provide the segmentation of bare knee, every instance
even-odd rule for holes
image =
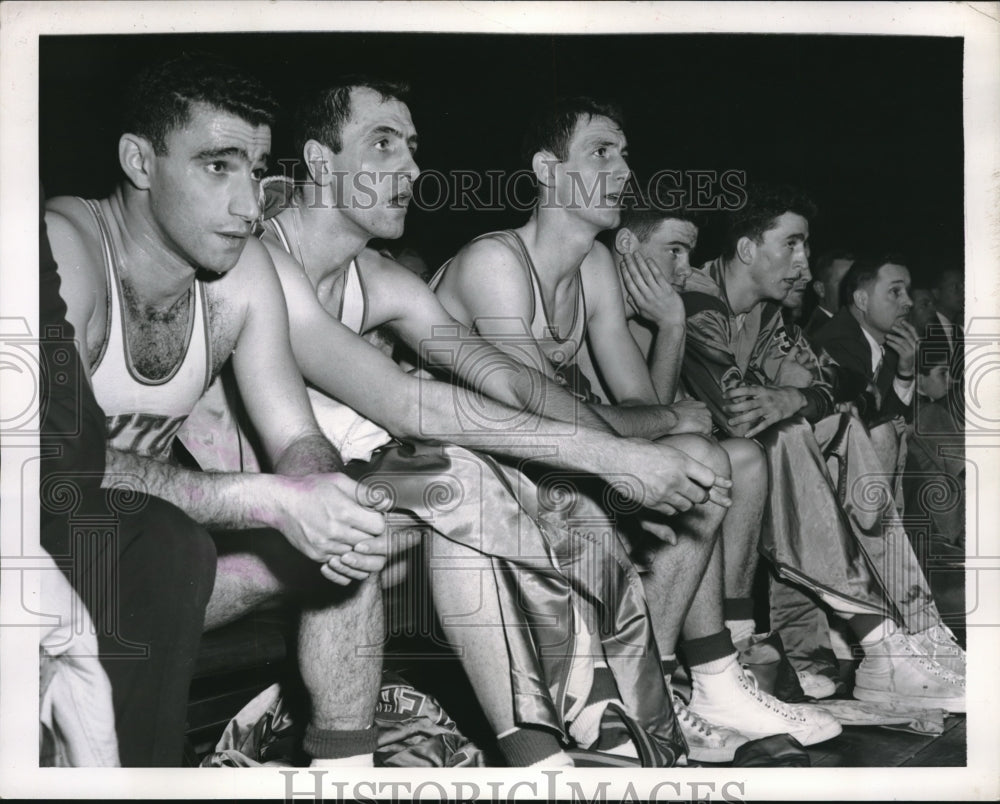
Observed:
[[[684,453],[713,470],[716,474],[730,479],[732,472],[730,458],[726,450],[721,447],[718,442],[711,438],[695,434],[684,434],[665,438],[662,442]]]

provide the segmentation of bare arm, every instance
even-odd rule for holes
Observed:
[[[529,361],[540,371],[551,373],[551,368],[531,339],[530,328],[532,293],[521,266],[507,249],[487,242],[475,244],[457,256],[437,294],[446,309],[465,324],[475,323],[484,336],[520,361]],[[606,422],[616,433],[654,438],[666,434],[676,422],[676,417],[658,403],[643,365],[647,383],[636,392],[640,395],[645,392],[645,397],[631,399],[632,406],[626,409],[605,405],[588,405],[589,410]],[[626,334],[634,352],[638,350],[626,329]]]
[[[210,527],[237,529],[268,526],[278,528],[299,551],[319,562],[351,550],[351,546],[382,531],[384,524],[382,515],[356,503],[353,481],[340,475],[318,474],[297,478],[270,475],[216,474],[193,472],[137,455],[109,449],[104,484],[142,488],[177,505],[195,520]],[[76,204],[67,199],[55,199],[50,217],[54,224],[50,240],[67,283],[68,316],[76,328],[81,355],[88,356],[105,331],[106,323],[103,313],[107,290],[100,252],[94,248],[96,233],[88,230]],[[328,469],[330,455],[314,442],[319,430],[304,425],[302,416],[289,416],[290,429],[267,433],[275,465],[292,474]],[[254,271],[237,264],[233,284],[241,282],[247,270],[267,291],[267,275],[281,307],[280,291],[266,256],[259,250]],[[252,340],[244,340],[242,329],[239,342],[247,353],[256,347]],[[248,322],[237,320],[231,326],[242,327]],[[89,376],[89,359],[84,359]],[[338,582],[349,580],[339,575]]]
[[[588,301],[588,339],[593,357],[618,405],[610,410],[602,411],[619,433],[636,437],[655,438],[671,433],[679,422],[676,414],[661,403],[642,355],[628,329],[620,283],[611,257],[606,248],[597,244],[582,266],[585,294]]]
[[[369,311],[375,327],[386,322],[429,366],[444,370],[467,386],[511,407],[563,422],[574,422],[582,426],[608,431],[608,425],[565,389],[537,368],[498,348],[452,317],[429,288],[409,271],[383,259],[382,271],[368,271],[370,295]],[[522,337],[515,348],[524,346]]]
[[[100,343],[104,335],[106,287],[103,266],[91,246],[79,203],[70,198],[54,198],[47,203],[45,217],[47,234],[60,277],[60,294],[67,304],[67,320],[73,327],[77,348],[84,364],[89,368],[89,349],[91,343]]]
[[[655,326],[656,332],[647,360],[652,382],[660,402],[667,405],[673,404],[676,394],[685,341],[684,311],[683,302],[654,261],[645,259],[640,253],[622,255],[619,270],[626,293],[626,312],[640,316]]]
[[[520,412],[446,383],[418,378],[401,370],[394,362],[324,311],[301,267],[284,254],[273,252],[291,315],[291,343],[299,368],[312,383],[401,438],[453,443],[510,457],[542,460],[550,465],[613,480],[629,477],[635,479],[628,491],[640,503],[669,514],[702,502],[709,491],[728,488],[728,483],[701,464],[676,450],[539,418],[524,432],[510,432],[509,424]],[[477,411],[474,420],[467,413],[471,410]]]

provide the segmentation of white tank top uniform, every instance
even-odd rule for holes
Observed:
[[[373,452],[391,441],[392,437],[387,431],[354,410],[307,383],[307,392],[320,428],[325,435],[337,449],[345,463],[354,459],[369,461]],[[352,260],[346,271],[338,318],[347,328],[359,335],[366,331],[367,295],[356,261]],[[292,254],[291,244],[284,229],[275,217],[264,222],[264,227],[275,235],[287,253]]]
[[[95,397],[105,413],[108,445],[119,450],[161,460],[169,460],[173,439],[209,385],[211,378],[211,359],[205,291],[200,280],[193,284],[189,306],[189,322],[182,359],[166,377],[154,380],[142,376],[133,364],[128,345],[119,274],[120,263],[108,223],[98,201],[79,199],[93,215],[99,229],[108,290],[106,335],[101,350],[92,369],[92,380]]]
[[[217,378],[203,397],[182,429],[180,436],[185,446],[201,467],[207,471],[261,471],[262,461],[255,453],[252,444],[240,427],[227,400],[221,377]],[[345,463],[355,459],[369,461],[373,452],[391,441],[393,437],[377,424],[307,383],[307,392],[320,429],[335,447]],[[340,321],[355,333],[362,334],[366,323],[367,297],[356,262],[352,261],[346,272],[340,310]],[[284,230],[276,218],[263,222],[263,230],[272,232],[284,249],[291,255],[291,244]]]

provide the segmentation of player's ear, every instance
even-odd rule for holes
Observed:
[[[868,291],[858,288],[852,293],[852,302],[861,312],[867,312],[869,297]]]
[[[332,181],[333,173],[330,163],[331,152],[329,148],[316,140],[310,138],[303,147],[303,156],[306,168],[311,180],[316,184],[323,186],[327,185]]]
[[[150,186],[152,163],[155,153],[151,143],[146,138],[130,133],[125,133],[120,137],[118,147],[119,161],[123,171],[130,182],[140,190],[148,190]]]
[[[621,255],[632,254],[638,250],[638,239],[631,230],[626,227],[621,227],[616,234],[614,242],[616,251]]]
[[[825,286],[823,282],[819,280],[814,280],[811,284],[811,286],[818,299],[825,301]]]
[[[535,153],[532,159],[532,169],[537,181],[543,186],[551,186],[553,183],[555,166],[560,162],[556,156],[548,151],[544,150]]]
[[[757,245],[752,238],[744,236],[739,238],[736,248],[736,255],[739,260],[745,264],[749,265],[754,261]]]

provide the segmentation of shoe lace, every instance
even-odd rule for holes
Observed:
[[[690,710],[676,694],[673,697],[673,705],[674,711],[679,721],[691,730],[699,732],[706,736],[713,736],[713,728],[708,722],[698,715]]]
[[[910,657],[916,660],[920,666],[937,677],[944,679],[947,683],[959,686],[964,686],[964,681],[959,675],[940,664],[932,658],[927,656],[916,648],[911,639],[903,637],[899,640],[899,643],[905,653]]]
[[[758,702],[770,710],[785,718],[805,722],[805,717],[799,712],[773,696],[759,689],[759,683],[753,671],[743,666],[743,671],[740,675],[747,690]]]
[[[955,641],[951,632],[940,626],[934,626],[925,632],[925,642],[930,643],[933,647],[935,655],[940,654],[960,659],[964,665],[966,658],[966,653]]]

